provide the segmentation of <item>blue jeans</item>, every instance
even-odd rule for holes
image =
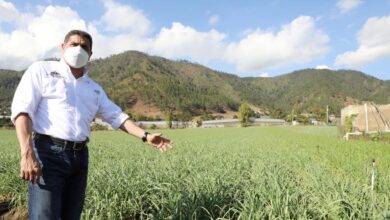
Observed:
[[[81,214],[83,207],[85,195],[85,191],[87,182],[88,164],[88,148],[86,147],[78,152],[71,149],[67,149],[41,140],[34,140],[34,150],[41,167],[42,175],[38,184],[28,183],[28,196],[29,220],[58,219],[64,220],[73,219],[80,219]]]

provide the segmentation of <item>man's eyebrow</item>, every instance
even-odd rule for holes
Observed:
[[[88,46],[89,48],[89,46],[88,42],[83,42],[79,43],[79,42],[70,41],[67,43],[71,44],[75,44],[79,45]]]
[[[91,47],[89,41],[85,40],[82,42],[69,40],[66,44],[71,45],[77,45],[77,46],[79,45],[83,47],[85,47],[89,50],[91,50]]]

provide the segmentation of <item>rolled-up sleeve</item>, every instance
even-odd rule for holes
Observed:
[[[115,104],[107,97],[106,93],[102,90],[102,95],[98,111],[98,115],[102,117],[102,119],[108,123],[114,128],[119,128],[124,121],[130,117],[122,111],[120,107]]]
[[[41,99],[41,89],[39,75],[39,70],[36,65],[31,65],[26,71],[23,76],[15,92],[12,103],[11,108],[11,119],[14,124],[15,122],[15,118],[21,113],[27,113],[34,123],[34,113],[36,110]]]

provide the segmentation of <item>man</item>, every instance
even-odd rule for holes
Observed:
[[[61,46],[62,50],[62,59],[58,61],[42,61],[32,64],[25,72],[14,95],[11,118],[16,127],[16,131],[21,150],[20,171],[20,177],[28,182],[28,202],[30,219],[79,219],[82,211],[87,180],[88,160],[88,150],[87,145],[90,135],[90,125],[96,114],[113,126],[139,138],[163,152],[172,147],[170,140],[164,138],[159,134],[150,134],[134,124],[124,112],[108,98],[101,87],[88,77],[88,72],[86,65],[92,54],[92,38],[88,33],[78,30],[72,30],[65,37],[64,42]]]

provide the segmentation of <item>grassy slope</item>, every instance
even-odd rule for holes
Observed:
[[[90,146],[90,170],[87,197],[83,218],[88,219],[94,218],[115,219],[129,217],[188,219],[212,217],[253,219],[270,218],[293,219],[301,218],[358,219],[382,219],[389,216],[390,169],[390,150],[386,144],[355,141],[345,142],[337,138],[337,129],[330,127],[260,127],[243,129],[236,128],[224,129],[193,129],[164,131],[165,136],[172,138],[175,142],[175,148],[165,154],[161,154],[157,151],[146,146],[138,140],[127,136],[121,132],[94,132]],[[26,184],[18,179],[18,149],[13,131],[1,131],[0,180],[0,195],[16,198],[17,204],[26,206]],[[377,162],[377,176],[374,194],[369,189],[371,169],[371,161],[374,157]]]

